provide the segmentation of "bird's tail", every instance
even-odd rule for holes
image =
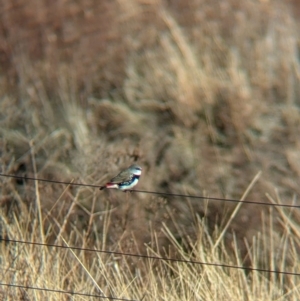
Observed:
[[[102,186],[101,185],[100,190],[102,190],[106,188],[114,188],[118,189],[119,188],[118,184],[109,182],[104,186]]]

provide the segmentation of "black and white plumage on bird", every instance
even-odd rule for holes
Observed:
[[[107,183],[104,186],[100,187],[100,191],[106,188],[111,189],[111,188],[118,189],[124,191],[132,189],[138,182],[141,175],[142,169],[139,165],[135,164],[134,164],[122,171],[116,176],[113,178]]]

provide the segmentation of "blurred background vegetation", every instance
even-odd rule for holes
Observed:
[[[2,173],[31,176],[48,179],[100,185],[123,168],[136,161],[143,166],[143,172],[138,188],[143,190],[240,199],[255,176],[262,171],[258,180],[247,194],[247,200],[266,202],[273,200],[287,204],[298,204],[300,168],[300,6],[297,1],[243,0],[210,1],[204,0],[153,1],[39,0],[0,0],[0,148]],[[181,198],[162,198],[136,193],[129,195],[117,191],[101,192],[95,189],[26,181],[8,179],[1,177],[1,208],[6,219],[6,226],[2,225],[3,236],[13,238],[7,226],[17,219],[37,218],[36,210],[40,210],[39,221],[43,228],[38,234],[46,241],[59,241],[59,234],[68,233],[73,244],[89,246],[99,240],[102,248],[145,253],[147,244],[169,254],[178,253],[163,229],[167,227],[173,233],[175,241],[187,251],[192,250],[193,243],[199,238],[197,224],[199,220],[205,220],[210,234],[216,239],[238,204]],[[254,238],[262,232],[266,234],[259,258],[267,267],[271,248],[281,248],[283,234],[288,230],[282,225],[281,214],[274,210],[270,221],[270,207],[243,204],[230,223],[224,237],[224,243],[232,253],[237,246],[245,263],[251,264],[249,250]],[[289,219],[298,226],[299,212],[289,212]],[[38,225],[24,222],[24,232]],[[295,257],[286,255],[283,262],[292,262]],[[265,232],[264,224],[272,225],[272,230]],[[267,242],[266,236],[273,240],[272,246]],[[76,227],[77,235],[71,235]]]

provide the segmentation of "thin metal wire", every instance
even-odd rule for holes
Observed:
[[[228,199],[215,197],[211,197],[192,195],[179,194],[159,192],[153,191],[138,190],[128,190],[129,192],[136,193],[143,193],[162,196],[163,197],[177,197],[197,199],[210,200],[227,202],[242,203],[257,205],[279,207],[300,209],[300,205],[280,204],[276,204],[265,202],[253,201],[249,201],[245,200],[243,201],[236,199]],[[104,187],[100,185],[87,184],[70,182],[44,179],[31,177],[27,177],[0,173],[0,176],[14,178],[18,179],[38,181],[59,184],[63,184],[73,186],[80,186],[98,188]]]
[[[51,180],[44,179],[31,177],[19,176],[15,175],[7,174],[0,173],[0,176],[13,178],[27,180],[31,180],[35,181],[46,182],[58,184],[63,184],[77,186],[93,187],[98,188],[103,186],[89,184],[77,183],[67,182],[63,181]]]
[[[131,253],[126,253],[114,251],[100,250],[87,248],[83,248],[72,246],[67,246],[51,244],[48,244],[36,242],[23,241],[19,240],[14,240],[2,238],[2,241],[7,242],[14,243],[18,243],[31,245],[60,248],[63,249],[68,249],[84,251],[100,253],[108,254],[113,255],[133,257],[140,258],[165,261],[172,262],[176,262],[188,264],[200,265],[204,265],[218,267],[237,269],[240,269],[250,271],[254,271],[268,273],[280,274],[287,275],[300,276],[300,273],[291,272],[287,271],[281,271],[258,268],[248,267],[216,263],[210,263],[191,260],[188,260],[171,258],[155,256],[135,254]]]
[[[68,291],[53,289],[30,286],[27,286],[18,284],[14,284],[2,283],[0,281],[0,286],[4,286],[18,288],[34,290],[50,292],[55,293],[65,294],[82,296],[87,297],[91,297],[105,299],[121,301],[139,301],[135,299],[129,299],[112,297],[108,297],[94,294],[82,293],[78,292]]]
[[[85,248],[64,246],[62,245],[47,244],[36,242],[30,242],[17,240],[13,240],[2,238],[1,240],[6,242],[15,243],[20,243],[41,246],[53,247],[57,248],[78,250],[85,251],[103,253],[108,254],[112,254],[122,256],[126,256],[151,259],[158,260],[162,260],[172,262],[178,262],[190,264],[194,264],[212,266],[227,268],[240,269],[251,271],[256,271],[260,272],[281,274],[288,275],[300,276],[300,273],[296,273],[292,272],[271,270],[258,268],[237,266],[224,264],[202,262],[190,260],[176,259],[163,257],[143,255],[129,253],[125,253],[113,251],[99,250]],[[240,203],[241,202],[252,204],[273,206],[293,208],[300,208],[300,206],[280,204],[276,204],[257,202],[247,201],[243,201],[232,199],[227,199],[211,197],[206,197],[191,195],[177,194],[157,192],[150,191],[136,190],[129,190],[130,192],[145,193],[166,196],[180,197],[200,199],[214,200],[232,202]],[[48,182],[52,183],[79,186],[93,187],[98,188],[103,186],[95,185],[60,181],[43,179],[31,177],[26,177],[14,175],[0,173],[0,176],[20,179],[29,180]]]

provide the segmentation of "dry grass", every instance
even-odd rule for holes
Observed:
[[[101,184],[121,168],[137,160],[144,168],[139,187],[146,190],[236,198],[244,196],[249,200],[298,204],[300,167],[299,146],[300,111],[299,6],[297,2],[232,0],[218,1],[120,1],[50,1],[1,0],[0,5],[0,147],[2,172],[43,178],[94,184]],[[220,262],[299,272],[298,261],[300,216],[296,210],[290,212],[245,204],[240,205],[179,198],[162,198],[141,194],[128,195],[115,191],[101,192],[94,189],[1,178],[1,235],[14,239],[63,243],[63,238],[70,245],[145,254],[154,254],[212,262]],[[145,293],[145,300],[299,300],[297,278],[253,272],[248,274],[242,271],[164,262],[134,261],[97,254],[76,253],[77,257],[68,250],[57,250],[27,246],[2,244],[3,282],[96,293],[102,291],[108,296],[141,299]],[[46,298],[45,292],[4,290],[5,298],[29,300]],[[47,293],[47,298],[66,299],[71,297]],[[260,171],[262,175],[251,189],[246,189]]]
[[[132,257],[84,251],[43,247],[17,243],[2,243],[1,251],[2,269],[1,283],[20,284],[26,286],[52,289],[138,300],[174,300],[298,300],[300,296],[296,276],[273,274],[218,267],[200,264],[193,264]],[[34,241],[52,240],[54,232],[56,236],[55,244],[70,245],[85,248],[92,242],[92,249],[104,250],[109,246],[112,251],[119,250],[120,240],[111,245],[109,233],[114,226],[112,211],[90,214],[88,231],[82,233],[76,220],[71,223],[76,204],[72,203],[69,208],[70,214],[66,214],[61,221],[50,213],[44,214],[42,223],[35,209],[15,210],[10,219],[4,217],[4,211],[1,215],[1,224],[7,236],[17,240]],[[144,247],[147,255],[170,258],[174,258],[174,251],[178,258],[206,263],[216,263],[240,266],[244,264],[234,234],[233,239],[233,251],[230,255],[226,250],[223,239],[218,249],[214,248],[214,238],[210,235],[205,220],[196,215],[192,225],[196,238],[183,237],[180,243],[163,222],[162,231],[170,245],[169,250],[161,250],[158,233],[153,231],[151,239]],[[281,243],[279,248],[271,234],[274,229],[274,221],[263,225],[264,231],[255,237],[249,246],[248,254],[250,265],[255,268],[277,269],[299,273],[299,228],[285,211],[279,210],[284,234],[280,237]],[[69,300],[69,294],[2,287],[3,300]],[[46,218],[58,228],[47,226],[47,233],[42,233],[46,226]],[[92,299],[98,298],[73,296],[73,300]],[[96,230],[100,225],[103,229],[102,235],[97,235]],[[72,228],[67,232],[64,225],[70,222]],[[138,245],[133,234],[131,238],[133,244]],[[190,250],[186,251],[184,246],[189,246]],[[135,247],[132,253],[138,254]],[[175,225],[181,229],[180,224]],[[265,257],[261,258],[262,253]]]

